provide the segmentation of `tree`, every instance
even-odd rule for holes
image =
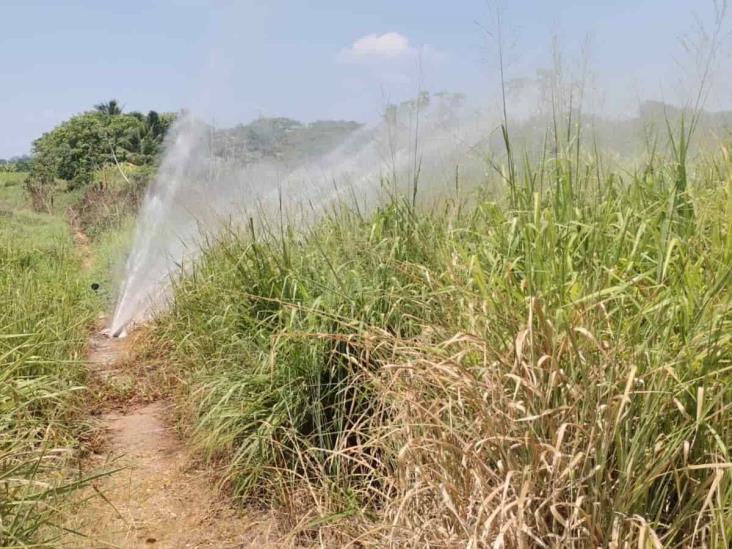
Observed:
[[[122,114],[122,108],[119,104],[117,100],[111,99],[110,101],[97,104],[94,107],[95,110],[100,113],[109,116],[114,116]]]
[[[95,171],[109,164],[126,162],[138,165],[150,164],[156,160],[165,135],[176,116],[168,114],[160,115],[152,110],[147,116],[137,112],[124,114],[116,99],[96,105],[93,110],[72,117],[38,139],[33,144],[33,167],[30,178],[44,185],[56,179],[67,180],[73,187],[91,182]]]

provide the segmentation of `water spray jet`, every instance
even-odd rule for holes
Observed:
[[[484,158],[474,150],[491,126],[484,112],[466,108],[462,97],[447,94],[429,99],[424,96],[389,110],[380,123],[355,131],[333,150],[308,158],[301,149],[293,151],[290,162],[277,157],[254,160],[215,154],[216,135],[212,128],[189,115],[183,116],[171,130],[159,171],[143,202],[110,330],[113,337],[123,337],[126,327],[149,319],[153,312],[165,309],[170,299],[171,281],[195,261],[206,242],[214,241],[221,231],[242,228],[252,219],[271,229],[280,223],[301,232],[341,204],[357,208],[361,212],[370,211],[395,194],[412,197],[419,181],[420,198],[427,201],[431,195],[451,193],[455,184],[455,166],[459,164],[461,176],[467,180],[481,181],[485,170]]]
[[[127,331],[124,326],[123,326],[119,328],[114,332],[110,332],[110,336],[108,337],[115,339],[123,339],[127,337]]]

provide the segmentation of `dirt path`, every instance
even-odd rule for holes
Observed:
[[[80,466],[84,477],[110,471],[115,473],[100,478],[81,493],[74,509],[63,525],[67,532],[60,541],[60,546],[72,548],[163,548],[167,549],[206,548],[292,547],[281,539],[276,543],[275,520],[265,514],[235,508],[219,494],[208,472],[196,470],[186,449],[171,426],[171,403],[161,400],[140,404],[136,394],[131,395],[128,402],[120,402],[119,398],[105,401],[104,395],[119,395],[119,386],[129,386],[131,380],[150,370],[135,367],[133,371],[126,371],[126,340],[109,338],[100,331],[91,337],[89,358],[90,382],[102,413],[91,420],[98,428],[102,439],[89,447],[97,448]],[[75,211],[71,208],[67,213],[74,240],[85,271],[92,270],[94,259],[93,250]]]
[[[77,213],[73,208],[69,208],[66,213],[71,230],[74,242],[82,263],[82,269],[86,271],[90,270],[93,264],[93,258],[89,239],[83,229]]]
[[[266,516],[235,509],[219,496],[207,474],[194,469],[183,446],[168,422],[170,404],[164,400],[151,403],[110,410],[99,417],[100,426],[105,435],[103,450],[86,460],[82,468],[86,474],[115,469],[122,469],[85,490],[77,511],[64,526],[68,529],[85,533],[86,539],[70,533],[63,541],[63,547],[94,548],[216,548],[283,547],[274,543],[274,521]],[[123,375],[124,341],[97,334],[93,339],[89,361],[92,374],[102,389]]]

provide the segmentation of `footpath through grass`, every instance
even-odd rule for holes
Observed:
[[[28,209],[20,178],[0,178],[0,547],[51,546],[58,532],[50,527],[67,491],[76,485],[66,477],[65,466],[78,433],[79,405],[85,374],[83,353],[91,324],[98,306],[90,296],[87,283],[80,274],[80,263],[74,251],[68,224],[62,215],[34,213]]]
[[[688,167],[683,162],[654,160],[634,173],[604,173],[593,160],[575,157],[516,170],[491,184],[506,188],[506,201],[479,200],[469,207],[452,202],[424,212],[397,200],[366,218],[347,210],[331,216],[305,236],[276,237],[258,232],[225,235],[205,252],[196,268],[177,284],[173,306],[150,330],[150,353],[159,356],[178,397],[181,424],[203,459],[217,468],[227,488],[243,500],[284,506],[298,521],[298,527],[331,543],[348,540],[384,546],[541,546],[729,547],[732,534],[732,480],[730,476],[732,436],[732,182],[726,157]]]

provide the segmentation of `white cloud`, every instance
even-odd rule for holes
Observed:
[[[341,50],[338,57],[340,61],[350,63],[390,60],[396,60],[416,56],[418,49],[412,46],[407,37],[397,32],[389,32],[379,35],[374,33],[365,36],[358,39],[348,48]]]

